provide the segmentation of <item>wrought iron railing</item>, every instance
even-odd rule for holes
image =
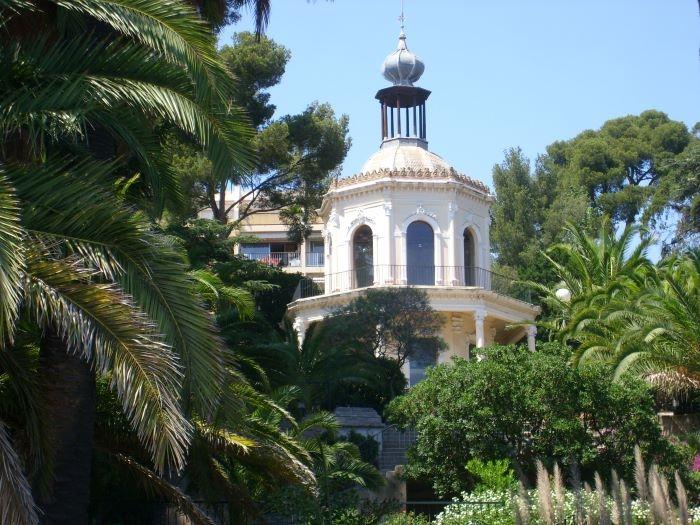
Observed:
[[[300,281],[293,299],[298,299],[374,286],[425,286],[478,288],[491,291],[527,302],[531,302],[530,289],[511,278],[480,267],[445,266],[380,265],[374,265],[336,273],[326,274],[322,283],[305,277]]]
[[[242,253],[243,256],[249,259],[269,264],[273,266],[280,266],[284,267],[289,266],[301,266],[301,262],[300,254],[297,250],[293,252],[281,252],[259,253]]]
[[[324,253],[307,252],[306,257],[306,266],[316,267],[320,267],[324,266]]]

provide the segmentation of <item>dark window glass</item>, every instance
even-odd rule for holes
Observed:
[[[434,235],[432,227],[424,221],[416,221],[409,225],[407,231],[407,280],[409,285],[435,285],[434,247]]]
[[[365,287],[373,284],[373,238],[372,231],[368,226],[364,225],[358,228],[354,234],[353,239],[353,274],[355,287]]]
[[[465,286],[476,286],[476,273],[477,271],[475,261],[475,246],[474,237],[471,231],[468,228],[464,230],[463,237],[464,262],[465,278]]]
[[[416,351],[409,359],[409,386],[413,386],[425,378],[427,368],[435,365],[437,360],[437,356],[429,352]]]

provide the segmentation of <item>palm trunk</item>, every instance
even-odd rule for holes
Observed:
[[[68,353],[66,343],[62,337],[49,330],[42,339],[40,352],[39,369],[50,447],[50,455],[48,459],[53,474],[46,492],[37,498],[43,514],[42,522],[47,525],[80,525],[88,523],[88,513],[93,434],[96,404],[96,391],[94,374],[87,363],[79,357]]]

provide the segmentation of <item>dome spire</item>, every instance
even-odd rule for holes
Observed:
[[[414,85],[420,78],[424,71],[424,63],[407,48],[404,27],[404,2],[401,0],[401,13],[398,19],[401,29],[396,50],[386,57],[381,69],[383,75],[392,85],[378,91],[375,97],[380,103],[382,148],[404,144],[408,144],[427,149],[426,111],[425,104],[430,91]]]
[[[406,35],[404,29],[404,24],[405,20],[404,11],[403,0],[401,1],[401,14],[398,18],[401,29],[398,44],[396,50],[387,56],[382,66],[382,73],[384,77],[394,85],[413,86],[413,83],[418,81],[424,71],[425,66],[421,59],[409,50],[406,43]]]

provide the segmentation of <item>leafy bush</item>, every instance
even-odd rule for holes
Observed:
[[[484,491],[477,494],[464,493],[439,515],[437,525],[646,525],[652,523],[656,525],[700,524],[700,508],[689,508],[685,489],[679,476],[675,474],[672,486],[654,464],[646,471],[639,449],[635,448],[636,471],[634,492],[637,496],[632,499],[632,489],[612,471],[609,482],[609,491],[601,477],[596,472],[593,489],[585,482],[582,487],[579,479],[574,476],[571,489],[565,488],[563,474],[555,464],[552,476],[538,461],[536,490],[527,491],[521,486],[519,491],[510,490]]]
[[[380,520],[378,525],[429,525],[428,519],[423,516],[409,512],[407,513],[399,512],[387,516]]]
[[[573,457],[577,459],[584,478],[591,479],[594,471],[609,472],[613,467],[628,479],[634,468],[633,447],[638,442],[645,456],[661,466],[678,468],[684,460],[680,452],[662,436],[648,387],[642,381],[631,378],[613,382],[609,369],[599,366],[576,369],[568,365],[569,350],[554,344],[544,344],[535,353],[513,346],[495,346],[485,350],[486,359],[479,361],[456,360],[451,365],[439,365],[429,370],[426,379],[390,404],[385,413],[393,423],[418,430],[418,439],[409,452],[408,476],[429,480],[439,494],[448,495],[472,489],[475,481],[465,465],[474,457],[482,461],[507,459],[518,474],[535,480],[534,464],[538,458],[550,465],[556,461],[569,467]]]
[[[474,491],[478,493],[488,490],[501,491],[507,491],[513,489],[517,484],[517,480],[508,460],[504,459],[485,462],[475,458],[467,461],[466,468],[469,473],[476,477],[477,481],[475,486]]]

